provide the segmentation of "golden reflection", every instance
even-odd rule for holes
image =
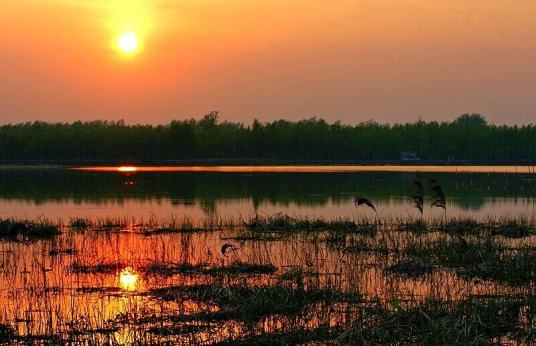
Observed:
[[[116,170],[120,172],[135,172],[139,169],[137,167],[131,166],[121,166],[116,168]]]
[[[34,255],[43,245],[31,243],[20,248],[13,256],[14,261],[5,261],[4,271],[0,273],[0,302],[5,306],[4,321],[12,321],[28,315],[28,322],[18,324],[21,335],[32,334],[36,330],[58,330],[64,327],[62,316],[71,315],[78,319],[87,318],[84,322],[91,334],[86,337],[105,345],[110,336],[91,333],[109,321],[111,327],[121,325],[113,335],[118,344],[133,344],[144,326],[136,325],[137,317],[126,322],[125,317],[134,316],[144,317],[156,316],[164,318],[179,311],[181,315],[190,316],[203,311],[210,313],[220,311],[221,307],[210,302],[203,302],[202,298],[166,301],[135,294],[113,295],[96,303],[92,287],[104,289],[113,285],[122,289],[131,291],[145,289],[149,284],[134,267],[127,267],[114,276],[103,275],[89,286],[89,293],[73,296],[69,294],[35,295],[35,291],[49,286],[45,277],[38,276],[28,281],[26,270],[36,272],[43,264],[34,260]],[[283,242],[267,242],[260,252],[255,244],[245,244],[239,258],[245,263],[264,263],[266,253],[270,253],[270,263],[279,268],[307,268],[312,265],[312,270],[327,274],[312,278],[304,277],[304,283],[313,287],[332,287],[337,291],[360,294],[370,301],[377,298],[383,307],[396,299],[417,303],[426,302],[430,298],[454,301],[471,296],[502,296],[508,294],[530,294],[531,287],[512,287],[500,282],[467,280],[451,271],[437,270],[429,278],[415,281],[409,278],[386,276],[383,266],[388,264],[380,254],[366,253],[343,255],[336,249],[322,243],[306,242],[298,238]],[[165,263],[179,263],[188,258],[188,263],[209,263],[215,259],[204,250],[218,248],[221,244],[221,234],[177,234],[160,237],[130,236],[123,233],[97,233],[88,242],[88,233],[59,234],[58,243],[63,244],[70,242],[85,250],[72,254],[80,261],[87,257],[106,258],[118,252],[118,259],[137,261],[148,259]],[[311,306],[314,314],[307,314],[299,326],[304,329],[313,328],[320,324],[333,326],[336,321],[350,321],[356,315],[349,315],[345,305],[335,305],[327,312],[323,310],[322,302]],[[241,335],[243,325],[224,322],[200,331],[201,335],[207,342]],[[159,279],[158,287],[203,285],[209,282],[206,277],[192,277],[179,275],[171,280]],[[65,286],[73,282],[72,274],[67,270],[68,261],[60,261],[48,256],[46,266],[56,263],[59,267],[53,285]],[[414,235],[397,231],[395,238],[387,240],[386,247],[412,243]],[[251,278],[247,283],[251,287],[272,285],[277,279],[271,276]],[[259,326],[265,330],[280,329],[283,322],[277,317],[267,317]],[[435,233],[424,235],[423,243],[442,242],[446,236]],[[45,314],[34,311],[36,306],[45,306],[52,311],[54,319],[51,323]],[[522,246],[527,240],[518,239],[505,243],[510,248]],[[0,242],[0,251],[12,250],[12,244]],[[85,288],[87,282],[74,280],[75,287]],[[130,249],[136,249],[135,256],[127,257]],[[238,284],[240,279],[232,280],[228,284]],[[374,238],[374,243],[381,240]]]
[[[220,172],[243,173],[276,173],[280,172],[307,173],[352,172],[414,172],[418,171],[424,173],[496,173],[525,174],[533,172],[532,167],[526,166],[399,166],[395,165],[373,166],[312,166],[307,166],[119,166],[98,166],[78,167],[70,168],[74,170],[100,172],[200,172]]]
[[[128,268],[123,269],[120,274],[119,277],[119,282],[122,289],[128,291],[135,291],[139,289],[140,289],[141,282],[139,274],[136,273],[135,270],[130,267],[126,267]]]

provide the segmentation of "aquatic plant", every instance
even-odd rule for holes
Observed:
[[[407,248],[407,254],[424,261],[430,261],[435,265],[452,269],[461,275],[468,278],[478,278],[488,280],[494,280],[514,285],[521,285],[536,281],[536,273],[534,269],[536,265],[536,250],[531,247],[522,247],[514,250],[509,249],[494,238],[488,237],[478,241],[469,242],[460,236],[456,242],[437,242],[426,244],[417,244]]]
[[[101,260],[95,263],[87,263],[75,262],[71,264],[68,268],[70,272],[80,274],[106,274],[115,273],[119,272],[122,268],[126,267],[126,263],[119,261],[110,262],[105,260]]]
[[[44,239],[52,239],[60,233],[59,226],[55,225],[48,221],[34,221],[10,219],[0,219],[0,238],[11,240],[34,241]]]
[[[176,263],[157,261],[153,261],[149,263],[138,265],[137,268],[140,272],[150,275],[168,276],[177,275],[205,275],[210,276],[233,275],[250,275],[273,274],[278,270],[273,264],[268,264],[246,263],[238,261],[234,261],[230,265],[220,266],[216,266],[205,264],[200,264],[194,265],[188,262]]]
[[[426,261],[418,259],[407,259],[401,261],[386,268],[385,271],[409,277],[416,278],[428,273],[432,273],[432,264]]]
[[[290,217],[276,213],[271,216],[252,218],[216,234],[210,224],[205,229],[199,219],[194,223],[199,232],[166,232],[147,238],[142,230],[163,227],[181,227],[170,220],[130,220],[130,232],[89,228],[84,232],[73,232],[68,228],[52,240],[22,243],[0,242],[1,283],[14,280],[1,287],[20,304],[7,304],[0,329],[0,344],[119,344],[123,343],[156,344],[365,344],[492,344],[497,342],[525,344],[534,343],[536,300],[531,290],[536,280],[536,249],[534,245],[534,220],[515,217],[479,220],[471,218],[383,219],[379,221]],[[126,267],[139,278],[136,289],[126,290],[118,280]],[[224,258],[220,254],[222,243],[241,248],[231,256]],[[63,305],[66,297],[73,297],[74,304]],[[244,235],[240,243],[228,239]],[[269,242],[270,236],[284,241]]]
[[[91,221],[85,218],[70,218],[68,225],[68,227],[73,228],[71,229],[83,230],[88,228],[92,225]]]
[[[435,226],[436,229],[442,232],[453,234],[463,235],[472,234],[480,234],[486,230],[490,226],[486,223],[481,223],[471,218],[465,217],[463,218],[456,218],[444,221]]]
[[[356,294],[348,294],[330,289],[323,289],[315,287],[303,288],[293,288],[282,284],[267,286],[255,286],[235,285],[225,286],[200,284],[200,285],[179,286],[153,289],[146,294],[168,301],[178,300],[187,298],[197,301],[215,303],[219,308],[220,318],[231,319],[236,319],[244,321],[256,321],[263,317],[276,314],[285,315],[296,315],[302,313],[310,304],[325,302],[333,303],[352,302],[359,302],[361,298]]]
[[[521,238],[536,234],[535,228],[534,224],[531,224],[528,220],[521,218],[516,218],[514,219],[504,219],[499,221],[492,229],[492,235],[498,235],[503,236],[509,238]]]
[[[406,231],[418,233],[424,233],[430,231],[429,226],[427,222],[422,218],[416,219],[411,218],[411,219],[404,221],[401,222],[395,225],[396,228],[401,231]]]
[[[424,212],[424,192],[422,180],[420,174],[417,174],[417,178],[413,181],[412,185],[409,190],[411,201],[412,199],[413,207],[416,208],[420,213],[422,219]]]
[[[446,200],[445,195],[442,188],[436,180],[432,179],[430,179],[430,183],[432,184],[432,188],[431,207],[442,208],[444,211],[445,221],[447,216],[446,211]]]
[[[69,255],[74,255],[76,252],[77,251],[73,248],[67,248],[63,249],[56,248],[49,250],[49,254],[50,256]]]
[[[244,229],[258,233],[286,233],[290,234],[305,233],[314,233],[328,231],[346,233],[366,233],[375,232],[377,226],[375,223],[371,223],[366,219],[359,221],[347,219],[343,219],[327,220],[323,218],[317,218],[313,219],[305,218],[295,218],[281,213],[277,213],[273,215],[265,217],[256,216],[244,222]]]
[[[5,344],[9,343],[15,340],[16,336],[16,333],[14,328],[8,325],[0,323],[0,343]]]

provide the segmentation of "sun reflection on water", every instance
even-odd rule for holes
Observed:
[[[297,165],[281,166],[272,165],[268,166],[98,166],[72,167],[68,169],[74,170],[94,172],[121,172],[125,173],[140,172],[215,172],[238,173],[316,173],[353,172],[397,172],[401,173],[408,172],[412,173],[416,172],[427,173],[481,173],[524,174],[533,174],[532,168],[528,166],[471,166],[467,165],[453,166],[427,166],[423,165],[419,166],[383,165],[338,165],[334,166],[324,165]]]
[[[117,171],[122,172],[135,172],[137,171],[137,167],[131,166],[121,166],[117,168]]]
[[[140,277],[138,273],[132,268],[128,267],[124,269],[120,272],[119,278],[119,282],[120,286],[123,290],[130,291],[135,291],[139,289],[140,289],[141,283]]]

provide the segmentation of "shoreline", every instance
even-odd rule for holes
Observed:
[[[488,173],[492,174],[496,173],[509,174],[531,174],[535,172],[534,167],[524,166],[483,166],[467,165],[463,166],[459,165],[453,166],[426,166],[380,165],[370,166],[356,165],[350,166],[346,165],[314,166],[307,165],[293,166],[276,166],[271,166],[120,166],[78,167],[66,168],[70,170],[89,172],[130,173],[170,173],[174,172],[195,173],[348,173],[371,172],[379,172],[412,173],[418,172],[425,173]]]
[[[428,166],[503,166],[536,167],[536,160],[424,160],[317,160],[261,159],[196,159],[174,160],[146,160],[114,159],[112,160],[24,160],[4,161],[0,160],[0,169],[35,168],[44,168],[57,169],[62,168],[106,166],[114,167],[119,166],[167,167],[185,166],[198,167],[231,166],[249,166],[258,167],[281,166],[294,166],[298,167],[303,166],[362,166],[366,167],[391,166],[419,166],[423,167]]]
[[[226,164],[218,165],[213,163],[202,165],[187,164],[177,165],[136,164],[104,165],[92,165],[88,163],[84,165],[20,164],[0,164],[0,171],[46,170],[91,172],[132,174],[137,173],[264,173],[375,173],[413,173],[417,172],[426,173],[476,173],[499,174],[536,174],[536,166],[527,164],[509,165],[500,165],[452,164],[448,165],[424,164],[419,162],[419,164],[365,164],[326,164],[322,165],[305,164],[237,165]]]

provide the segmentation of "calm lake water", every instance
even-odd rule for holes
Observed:
[[[484,280],[464,274],[437,262],[430,273],[418,278],[395,275],[386,269],[405,259],[404,250],[434,242],[461,246],[457,238],[443,232],[415,233],[387,226],[372,234],[358,232],[342,233],[329,229],[319,232],[289,234],[282,238],[244,238],[244,225],[197,231],[142,233],[133,223],[105,229],[75,229],[61,226],[61,233],[49,239],[23,240],[6,237],[0,241],[0,322],[23,338],[18,341],[84,344],[210,344],[270,333],[288,332],[325,326],[351,328],[357,307],[328,301],[305,302],[287,314],[271,309],[271,302],[256,310],[253,318],[247,307],[274,294],[276,303],[318,290],[344,293],[360,299],[361,304],[380,302],[386,309],[395,305],[415,306],[430,298],[450,303],[473,297],[523,296],[535,290],[533,282],[511,285],[503,280]],[[355,196],[365,196],[375,203],[381,218],[418,216],[408,197],[408,189],[416,177],[416,170],[421,171],[426,191],[430,189],[429,179],[435,179],[442,185],[447,197],[447,213],[451,216],[468,215],[480,218],[507,216],[534,216],[535,177],[527,168],[449,168],[450,172],[438,172],[439,168],[393,167],[278,167],[145,168],[125,167],[85,169],[0,169],[0,217],[43,218],[68,221],[72,217],[102,218],[113,217],[142,220],[189,217],[195,220],[285,213],[289,215],[330,218],[374,217],[369,209],[354,207]],[[535,235],[518,239],[496,238],[507,247],[535,246]],[[425,207],[425,217],[441,216],[442,211]],[[221,247],[231,243],[234,251],[227,256]],[[268,266],[268,271],[247,270],[248,266]],[[486,241],[480,236],[469,237],[472,242]],[[258,298],[247,292],[260,292]]]
[[[353,207],[353,202],[356,195],[372,199],[382,217],[393,217],[417,215],[408,198],[408,190],[418,171],[422,172],[423,180],[434,179],[441,184],[447,198],[447,209],[449,216],[467,215],[476,217],[533,215],[536,178],[530,167],[479,167],[337,166],[302,166],[295,167],[92,167],[75,170],[61,169],[0,169],[0,217],[33,217],[44,216],[52,219],[74,217],[112,217],[188,215],[194,218],[209,215],[225,217],[268,215],[279,212],[294,216],[351,217],[371,216],[370,211]],[[441,211],[428,209],[424,212],[429,216],[441,215]]]

